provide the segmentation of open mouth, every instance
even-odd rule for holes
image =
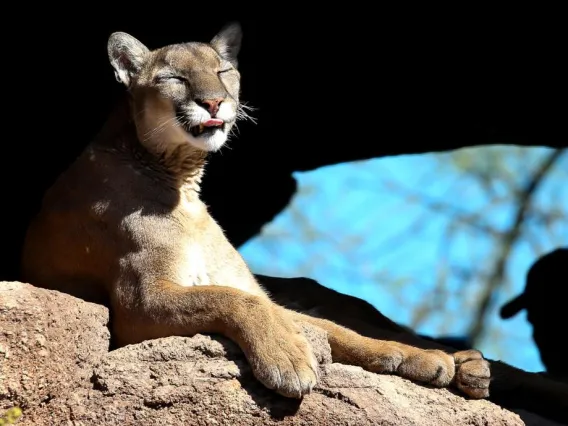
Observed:
[[[223,120],[219,119],[210,119],[196,126],[190,127],[189,132],[195,137],[204,136],[212,134],[217,130],[222,130],[225,124]]]

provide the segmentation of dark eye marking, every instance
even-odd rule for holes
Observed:
[[[228,69],[223,69],[218,71],[217,74],[221,74],[226,73],[234,70],[232,69],[234,68],[226,68]]]

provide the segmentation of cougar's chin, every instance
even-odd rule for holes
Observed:
[[[217,128],[209,130],[199,133],[196,137],[192,131],[188,131],[188,140],[190,144],[196,148],[206,151],[210,151],[213,152],[218,150],[224,145],[227,140],[227,134],[223,128]]]

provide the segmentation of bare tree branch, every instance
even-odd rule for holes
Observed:
[[[446,228],[443,239],[443,243],[440,246],[440,260],[438,266],[438,270],[435,287],[431,294],[430,298],[426,299],[422,305],[417,307],[413,314],[410,326],[415,330],[419,328],[429,315],[434,312],[442,310],[447,299],[447,293],[446,289],[449,272],[450,267],[447,262],[449,255],[450,242],[453,238],[457,230],[456,223],[450,223]]]
[[[548,173],[564,152],[564,150],[555,150],[547,157],[543,161],[529,181],[521,194],[517,207],[513,224],[504,234],[498,247],[499,250],[493,271],[481,296],[474,322],[471,327],[468,334],[471,341],[476,344],[485,331],[485,324],[486,314],[491,304],[495,290],[500,286],[504,278],[504,271],[513,246],[521,234],[522,229],[525,218],[530,210],[533,197],[537,192],[539,187]]]

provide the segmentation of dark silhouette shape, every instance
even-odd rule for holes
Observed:
[[[474,346],[471,341],[467,336],[443,336],[435,337],[427,335],[419,334],[419,338],[420,337],[426,340],[432,341],[460,350],[465,350],[473,348]]]
[[[546,368],[546,372],[552,376],[563,380],[568,381],[568,369],[567,352],[563,349],[566,342],[567,303],[568,273],[568,247],[562,247],[549,252],[537,259],[529,269],[526,278],[526,284],[523,292],[501,307],[500,316],[504,319],[508,319],[516,315],[523,310],[527,310],[527,318],[533,328],[533,338],[539,350],[542,361]]]

